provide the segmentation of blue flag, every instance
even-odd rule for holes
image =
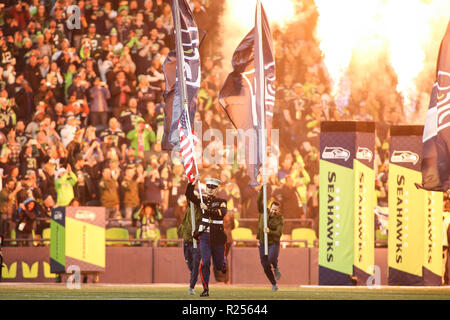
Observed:
[[[436,81],[433,87],[431,95],[429,108],[427,114],[423,137],[422,183],[422,187],[427,190],[447,192],[450,188],[450,23],[449,23],[441,45],[437,63]]]
[[[230,120],[241,136],[242,140],[245,144],[247,172],[250,178],[250,185],[257,185],[257,178],[262,159],[261,148],[262,141],[260,137],[261,131],[261,124],[262,118],[260,104],[264,103],[265,117],[265,127],[268,133],[267,137],[270,142],[270,131],[272,127],[273,110],[275,105],[275,91],[274,87],[275,77],[275,65],[273,52],[272,37],[267,17],[262,6],[261,7],[262,41],[263,55],[261,58],[257,53],[259,35],[256,27],[251,30],[241,42],[236,49],[232,58],[232,64],[233,70],[228,76],[219,94],[219,103],[224,109]],[[260,96],[256,83],[260,77],[264,78],[265,101],[261,103]],[[264,74],[260,75],[258,67],[262,62],[264,66]]]
[[[192,12],[186,0],[172,0],[172,8],[173,22],[175,19],[174,1],[178,1],[181,26],[181,37],[184,54],[184,75],[186,82],[186,92],[189,109],[189,117],[192,127],[196,110],[197,94],[200,87],[201,76],[199,47],[205,32],[199,32]],[[181,81],[178,82],[180,69],[176,56],[176,50],[171,50],[163,65],[166,86],[163,95],[165,102],[165,115],[164,132],[162,140],[162,150],[172,150],[175,146],[178,150],[180,137],[178,131],[178,124],[184,108],[183,105],[181,91]]]

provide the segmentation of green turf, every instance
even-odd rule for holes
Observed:
[[[376,289],[362,288],[342,288],[294,287],[281,287],[279,291],[273,293],[269,287],[217,286],[211,286],[209,299],[232,300],[276,300],[280,299],[293,300],[301,299],[306,300],[332,300],[336,299],[345,300],[375,300],[379,299],[388,300],[404,300],[411,299],[420,300],[431,299],[436,300],[441,299],[450,300],[450,287],[424,288],[384,287]],[[0,300],[25,300],[29,299],[36,300],[50,300],[54,299],[63,300],[125,300],[129,299],[136,300],[144,299],[157,300],[191,300],[206,299],[199,297],[200,287],[196,287],[196,295],[191,296],[187,294],[187,287],[181,286],[150,285],[146,286],[81,285],[81,289],[69,289],[62,285],[26,284],[28,285],[17,284],[11,285],[4,282],[0,287]]]

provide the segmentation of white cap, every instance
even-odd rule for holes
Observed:
[[[207,186],[210,185],[217,187],[221,184],[221,180],[215,178],[211,178],[207,177],[209,178],[205,178],[205,183]]]

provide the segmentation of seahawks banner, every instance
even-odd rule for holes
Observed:
[[[88,271],[103,272],[105,268],[105,208],[101,207],[60,207],[52,209],[50,252],[50,265],[52,273],[65,273],[70,266],[75,266],[79,267],[80,271]]]
[[[375,172],[374,168],[375,152],[375,126],[371,121],[365,128],[368,132],[356,131],[356,155],[353,161],[354,165],[354,230],[354,260],[353,275],[356,277],[358,285],[367,285],[368,278],[374,274],[374,260],[375,254],[374,249],[375,245],[374,241],[375,237],[374,232],[374,209],[376,205],[375,188]]]
[[[65,227],[66,207],[59,207],[57,208],[52,208],[51,211],[52,212],[50,226],[51,230],[50,251],[50,268],[52,273],[65,273],[65,241]]]
[[[320,177],[319,252],[319,285],[353,285],[352,274],[356,275],[359,283],[364,283],[372,270],[374,256],[373,247],[373,213],[374,175],[373,171],[374,151],[374,123],[348,121],[336,122],[326,121],[321,123],[320,146]]]
[[[391,138],[390,149],[390,159],[388,179],[388,203],[389,208],[388,239],[388,264],[389,268],[388,285],[423,285],[422,270],[424,255],[424,225],[425,191],[415,186],[421,182],[421,166],[423,126],[391,126],[390,131]]]
[[[425,286],[438,286],[442,285],[442,275],[443,253],[442,245],[443,241],[442,237],[443,233],[443,216],[442,211],[444,206],[443,199],[443,192],[438,192],[426,191],[425,204],[424,235],[424,251],[423,274],[423,281]]]
[[[449,23],[444,37],[442,41],[437,63],[436,80],[431,93],[429,109],[427,113],[425,127],[423,136],[422,184],[424,189],[438,191],[445,191],[450,190],[450,23]]]
[[[176,13],[174,9],[174,1],[178,1],[181,27],[181,40],[184,53],[184,76],[186,80],[186,96],[189,109],[189,118],[191,122],[191,128],[193,128],[193,122],[196,110],[197,94],[200,87],[201,77],[201,70],[199,48],[201,40],[205,34],[203,31],[200,38],[199,32],[192,12],[186,0],[172,0],[172,11],[173,21],[176,20]],[[179,77],[180,68],[177,62],[177,55],[176,50],[171,50],[163,65],[166,86],[163,94],[165,102],[165,113],[164,132],[162,142],[162,146],[163,150],[172,150],[175,146],[179,146],[178,122],[184,109],[181,91],[181,82],[177,81]]]
[[[275,103],[275,91],[274,87],[275,77],[275,65],[273,51],[272,37],[268,20],[261,4],[261,25],[262,35],[257,34],[258,28],[254,27],[239,44],[234,53],[232,59],[232,64],[233,70],[228,76],[219,94],[219,103],[224,109],[235,128],[239,130],[240,135],[246,145],[246,162],[248,174],[250,178],[250,185],[257,185],[257,179],[258,171],[262,161],[261,154],[261,138],[259,137],[261,128],[261,103],[265,104],[265,127],[267,131],[267,140],[271,141],[270,134],[272,126],[273,110]],[[264,102],[260,101],[259,87],[255,84],[263,77],[264,89]],[[262,58],[258,52],[258,42],[261,37],[262,41]],[[264,70],[264,74],[259,74],[259,70],[258,66],[263,62]]]

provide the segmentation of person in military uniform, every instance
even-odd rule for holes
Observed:
[[[215,268],[220,270],[225,274],[227,269],[225,257],[225,244],[227,240],[223,224],[223,219],[227,212],[227,205],[225,200],[216,197],[218,187],[221,183],[219,179],[209,178],[205,178],[206,188],[205,194],[203,198],[203,203],[194,193],[194,187],[199,178],[197,175],[193,183],[188,183],[186,190],[186,196],[187,200],[193,202],[195,207],[202,210],[202,218],[193,235],[194,238],[200,241],[201,262],[200,269],[202,283],[204,291],[199,296],[204,297],[209,296],[209,282],[211,261],[211,257]]]
[[[258,226],[257,237],[259,241],[259,251],[261,264],[267,277],[272,285],[272,291],[278,291],[277,281],[281,278],[281,273],[278,266],[278,259],[280,244],[280,240],[284,223],[284,219],[280,212],[281,205],[278,201],[270,200],[267,206],[268,211],[267,216],[267,227],[264,229],[264,222],[263,191],[262,187],[258,195],[258,209],[260,213]],[[268,255],[265,255],[264,244],[264,232],[268,232]],[[274,271],[271,270],[273,265]]]
[[[201,259],[200,248],[198,241],[195,249],[193,243],[193,234],[191,214],[190,206],[188,205],[185,212],[182,222],[178,228],[178,233],[183,239],[183,249],[185,261],[190,271],[190,284],[188,292],[191,295],[195,294],[194,288],[196,283],[198,279],[200,262]],[[200,208],[196,207],[194,211],[195,211],[195,227],[201,223],[202,215]]]

